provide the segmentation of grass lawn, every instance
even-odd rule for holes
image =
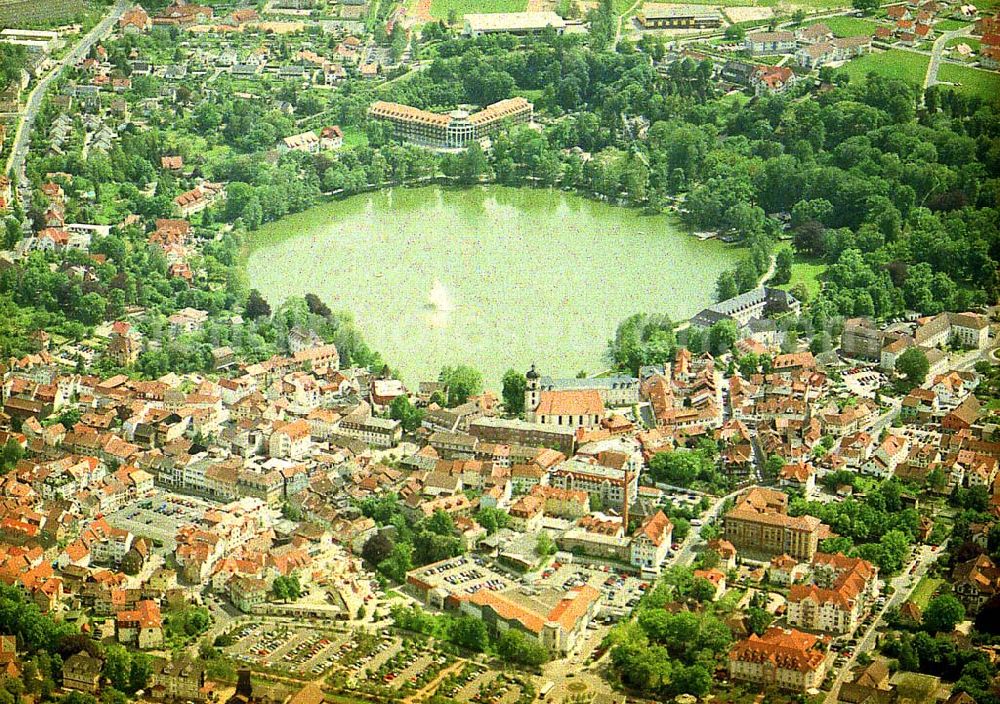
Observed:
[[[367,136],[364,130],[357,126],[346,126],[342,128],[344,135],[343,141],[345,146],[349,147],[366,146],[368,142]]]
[[[1000,74],[948,63],[941,63],[937,78],[939,82],[961,84],[953,87],[961,93],[970,96],[974,95],[987,100],[996,100],[1000,93]]]
[[[839,69],[838,73],[846,73],[852,81],[859,82],[864,81],[867,75],[871,73],[894,78],[900,78],[917,85],[922,85],[929,61],[929,56],[901,50],[892,49],[881,53],[870,53],[853,60]]]
[[[525,11],[527,4],[527,0],[431,0],[430,11],[432,16],[436,19],[446,19],[453,9],[458,15],[460,19],[464,14],[520,12]]]
[[[938,32],[946,32],[961,29],[970,25],[972,23],[951,19],[944,19],[936,22],[933,26],[934,30]]]
[[[922,610],[926,608],[929,601],[932,597],[934,593],[943,582],[943,579],[929,577],[925,575],[920,581],[914,590],[910,599]]]
[[[846,16],[835,16],[806,23],[809,25],[821,23],[826,24],[836,37],[845,37],[863,35],[873,35],[878,24],[872,20]]]
[[[954,47],[962,44],[966,44],[974,51],[978,51],[980,47],[980,40],[973,37],[956,37],[946,42],[946,47]]]
[[[803,283],[808,291],[810,300],[814,299],[818,294],[821,288],[820,278],[826,270],[826,265],[815,258],[796,254],[789,283],[779,287],[789,290],[799,283]]]
[[[515,89],[514,94],[515,95],[523,97],[527,100],[535,103],[540,100],[544,92],[542,89]]]

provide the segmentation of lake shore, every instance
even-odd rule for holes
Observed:
[[[657,311],[681,320],[712,302],[716,276],[734,263],[736,251],[716,241],[703,242],[687,234],[672,215],[647,215],[634,208],[618,207],[554,189],[512,188],[492,185],[467,188],[434,186],[391,189],[329,201],[261,228],[247,237],[246,268],[250,283],[275,305],[289,296],[316,292],[331,308],[352,313],[369,344],[397,362],[407,384],[435,376],[444,364],[469,363],[481,369],[488,385],[496,385],[507,367],[522,368],[534,362],[547,373],[567,375],[604,368],[603,352],[619,321],[634,312]]]

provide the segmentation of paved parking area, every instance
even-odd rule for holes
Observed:
[[[884,386],[888,381],[886,376],[875,368],[853,368],[842,376],[844,384],[849,392],[853,395],[869,398],[874,398],[876,391]]]
[[[422,581],[435,587],[440,586],[451,592],[461,592],[472,594],[481,589],[488,589],[496,591],[503,591],[513,586],[513,582],[503,574],[491,568],[488,561],[480,555],[464,555],[428,565],[417,572],[416,576]]]
[[[337,662],[342,646],[350,641],[350,635],[330,630],[321,630],[284,625],[254,623],[239,628],[229,634],[237,641],[223,650],[230,658],[236,661],[261,667],[301,675],[311,674],[317,676],[329,669]]]
[[[157,490],[153,495],[130,503],[120,510],[110,514],[106,517],[110,525],[129,531],[134,534],[160,541],[163,545],[156,550],[165,554],[172,553],[176,546],[174,539],[178,528],[183,525],[201,521],[206,510],[218,505],[203,499]]]
[[[605,600],[604,609],[610,611],[624,611],[633,607],[650,584],[646,581],[608,566],[596,566],[562,563],[553,563],[550,567],[543,571],[542,576],[533,586],[563,591],[576,586],[588,585],[602,592]]]
[[[479,692],[481,688],[488,688],[499,675],[499,671],[483,669],[478,674],[474,674],[468,682],[464,684],[455,697],[458,702],[468,702]]]

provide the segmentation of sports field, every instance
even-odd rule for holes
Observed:
[[[853,60],[839,69],[838,73],[846,73],[852,81],[859,82],[863,81],[869,73],[890,77],[900,78],[916,85],[922,85],[929,61],[929,56],[901,50],[891,49],[885,52],[877,53],[870,53]]]

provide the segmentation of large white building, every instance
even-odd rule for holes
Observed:
[[[559,34],[564,32],[567,22],[555,12],[544,11],[542,12],[527,12],[468,14],[464,16],[464,31],[467,35],[476,37],[488,34],[505,33],[523,35],[540,33],[550,27]]]

